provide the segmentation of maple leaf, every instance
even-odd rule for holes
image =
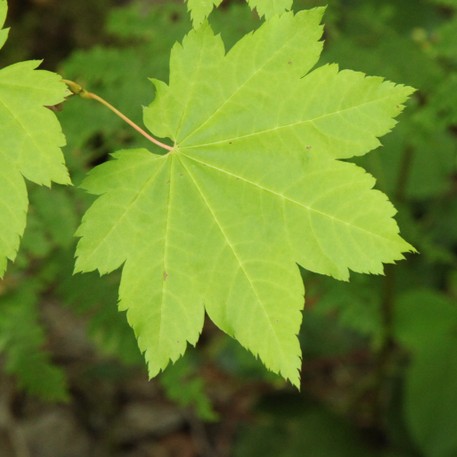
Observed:
[[[45,107],[61,103],[67,94],[67,88],[58,75],[48,71],[36,70],[40,61],[27,61],[14,64],[0,70],[0,219],[1,223],[0,236],[0,278],[6,270],[7,259],[14,260],[25,227],[28,202],[24,177],[35,183],[49,186],[51,181],[68,185],[70,181],[61,150],[65,142],[60,126],[53,112]],[[0,0],[0,27],[2,27],[6,16],[7,4],[5,0]],[[6,41],[8,30],[3,28],[0,32],[0,49]]]
[[[330,65],[311,70],[320,56],[323,8],[276,16],[238,42],[226,55],[222,41],[207,24],[189,33],[181,43],[174,46],[170,58],[170,84],[154,81],[157,97],[144,113],[145,124],[156,136],[173,140],[174,148],[164,156],[141,149],[117,152],[113,160],[92,170],[82,186],[99,197],[85,215],[78,236],[76,271],[98,270],[103,274],[124,265],[119,293],[121,310],[125,310],[153,376],[184,353],[187,343],[196,344],[206,311],[214,323],[257,356],[270,369],[299,386],[300,349],[297,337],[304,300],[304,290],[297,263],[309,270],[347,280],[350,272],[383,273],[383,265],[403,258],[403,252],[414,249],[400,237],[393,217],[395,210],[384,194],[373,189],[375,179],[356,165],[336,160],[364,154],[379,145],[378,137],[390,131],[412,89]]]
[[[270,18],[270,17],[277,15],[291,9],[293,0],[246,0],[251,9],[255,9],[260,17]],[[195,27],[199,27],[209,15],[215,7],[219,6],[222,2],[222,0],[186,0],[188,9],[191,14],[192,22]]]

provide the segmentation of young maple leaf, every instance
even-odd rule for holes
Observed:
[[[289,13],[270,19],[252,34],[248,34],[226,54],[221,40],[207,24],[192,32],[171,53],[169,85],[156,80],[157,97],[144,113],[145,124],[156,136],[171,138],[175,147],[163,156],[141,149],[117,152],[113,160],[92,170],[82,187],[100,196],[86,214],[79,230],[76,270],[109,272],[123,265],[120,293],[120,309],[125,311],[147,361],[152,377],[185,352],[187,342],[195,344],[201,331],[205,310],[215,324],[260,358],[269,369],[299,385],[300,349],[297,337],[301,321],[304,290],[297,263],[312,271],[347,280],[350,271],[382,274],[384,265],[403,258],[402,253],[414,249],[399,236],[393,207],[384,194],[373,189],[374,178],[355,165],[337,160],[363,154],[379,145],[378,137],[390,131],[412,89],[350,71],[339,71],[334,64],[312,70],[322,50],[320,21],[324,9],[314,9],[296,14]]]
[[[275,15],[280,14],[287,10],[290,10],[292,6],[293,0],[246,0],[251,9],[256,9],[259,16],[269,18]],[[188,9],[191,14],[192,22],[195,27],[199,27],[209,15],[215,7],[219,6],[222,2],[222,0],[186,0]]]
[[[0,254],[0,278],[6,270],[7,259],[14,260],[25,227],[28,201],[24,177],[35,183],[49,186],[51,181],[63,184],[69,184],[70,180],[60,148],[65,145],[65,139],[61,131],[60,125],[53,112],[45,107],[55,105],[63,101],[67,93],[66,85],[60,81],[60,77],[52,72],[36,69],[40,61],[25,61],[0,69]],[[2,27],[6,18],[7,6],[6,0],[0,0],[0,27]],[[7,39],[8,30],[3,28],[0,32],[0,50]]]

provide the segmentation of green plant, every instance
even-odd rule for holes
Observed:
[[[427,456],[451,457],[457,446],[451,428],[456,424],[455,403],[455,338],[456,206],[454,179],[456,167],[454,82],[456,57],[452,31],[455,21],[451,1],[441,10],[432,2],[331,2],[327,15],[326,48],[320,63],[339,61],[343,67],[381,75],[420,88],[417,96],[411,99],[408,114],[383,141],[383,151],[363,155],[377,144],[376,137],[386,133],[409,89],[324,65],[306,75],[302,67],[294,76],[288,66],[276,65],[270,72],[279,76],[277,81],[259,72],[258,80],[233,105],[217,101],[238,88],[237,79],[259,63],[248,54],[261,48],[262,40],[281,26],[292,31],[303,20],[303,37],[293,36],[297,44],[309,33],[307,45],[297,49],[297,61],[318,59],[318,10],[269,18],[259,30],[247,36],[225,55],[220,41],[205,24],[182,39],[190,24],[179,5],[166,5],[140,17],[133,6],[113,14],[109,27],[122,43],[119,47],[100,46],[89,51],[77,51],[58,71],[113,102],[139,125],[141,118],[140,104],[154,98],[148,75],[165,79],[169,46],[179,39],[172,52],[170,84],[155,82],[158,93],[147,110],[146,125],[169,145],[168,137],[180,144],[180,152],[168,154],[122,125],[122,121],[88,101],[72,97],[58,115],[70,144],[65,156],[74,181],[79,183],[94,163],[104,162],[106,154],[118,149],[124,150],[91,172],[83,185],[101,196],[87,214],[79,232],[86,235],[79,244],[79,269],[111,270],[125,259],[115,247],[131,247],[130,259],[148,255],[153,239],[139,229],[153,213],[137,212],[138,224],[124,230],[123,240],[99,245],[116,256],[90,259],[91,243],[114,212],[105,206],[135,191],[131,177],[107,183],[107,173],[123,175],[137,161],[136,170],[148,179],[146,166],[187,167],[199,160],[200,164],[186,176],[190,183],[194,176],[204,196],[239,247],[253,250],[245,256],[279,261],[287,267],[264,272],[267,285],[261,289],[270,312],[257,314],[252,305],[237,313],[239,303],[226,307],[230,278],[236,278],[236,265],[224,256],[205,264],[188,253],[180,260],[193,276],[181,279],[197,285],[179,288],[190,292],[180,302],[197,304],[184,334],[179,327],[179,314],[170,310],[167,316],[172,333],[195,342],[202,324],[203,310],[196,297],[204,295],[211,318],[226,332],[239,338],[252,352],[260,354],[268,366],[298,384],[297,371],[301,366],[296,338],[304,297],[295,261],[308,270],[346,279],[347,270],[381,272],[381,261],[390,262],[410,247],[399,238],[390,213],[383,216],[398,247],[389,253],[362,260],[349,248],[350,255],[341,255],[340,245],[322,244],[345,239],[357,244],[364,243],[349,230],[329,235],[329,224],[319,224],[318,236],[309,237],[309,216],[264,197],[272,192],[250,192],[248,184],[229,186],[224,174],[272,187],[309,189],[309,199],[344,182],[361,186],[360,192],[344,195],[337,192],[325,202],[325,210],[339,209],[346,218],[358,207],[363,223],[371,223],[366,216],[372,209],[393,211],[360,165],[377,177],[377,187],[391,197],[400,211],[398,218],[403,234],[422,254],[387,270],[385,277],[351,275],[350,284],[301,270],[306,286],[307,307],[300,337],[303,346],[304,392],[312,392],[306,367],[316,362],[355,357],[362,351],[366,368],[356,374],[347,399],[329,394],[321,400],[331,408],[389,436],[389,442],[409,453],[414,446]],[[4,281],[10,308],[17,299],[9,284],[23,284],[32,273],[40,284],[35,293],[59,283],[59,296],[83,310],[96,309],[91,320],[94,336],[105,351],[119,354],[129,362],[138,360],[132,336],[123,316],[117,317],[113,306],[117,275],[102,279],[93,274],[72,277],[72,233],[80,217],[79,210],[93,201],[83,193],[58,187],[50,191],[30,187],[31,210],[21,253]],[[348,117],[344,130],[335,122],[307,150],[309,130],[293,131],[294,136],[264,137],[261,151],[245,140],[227,144],[230,136],[248,135],[257,125],[280,119],[298,105],[303,115],[310,109],[329,108],[333,99],[329,82],[336,83],[347,76],[366,88],[347,97],[356,104],[373,89],[393,95],[374,133],[356,130],[365,124]],[[174,237],[188,236],[198,254],[204,254],[217,238],[211,230],[217,218],[209,218],[193,193],[185,191],[174,213],[182,222],[173,232]],[[225,13],[215,10],[210,18],[211,26],[232,44],[258,24],[245,7],[235,5]],[[187,361],[167,368],[164,384],[172,397],[188,403],[187,393],[176,390],[181,378],[197,377],[191,395],[207,418],[212,416],[202,398],[197,363]],[[321,412],[309,419],[299,413],[281,428],[282,443],[288,434],[295,436],[296,450],[306,443],[300,432],[303,423],[317,436],[324,425],[341,430]],[[244,355],[217,343],[204,354],[233,373],[260,373]],[[267,346],[273,333],[262,330],[262,318],[276,312],[283,321],[285,359],[279,360]],[[124,267],[120,297],[126,305],[140,270],[146,273],[152,264],[140,262],[137,269],[129,259]],[[150,354],[150,375],[157,372],[184,350],[185,342],[170,344],[160,361]],[[190,124],[213,103],[222,106],[220,121],[199,130]],[[131,322],[139,335],[147,335],[157,345],[163,345],[153,327],[145,330],[142,310]],[[45,207],[67,207],[65,235],[56,229],[55,215]],[[182,105],[178,99],[188,99],[188,135],[174,120]],[[298,170],[313,166],[323,173],[313,183],[294,178]],[[157,268],[155,292],[171,287],[169,271]],[[194,65],[192,48],[214,52],[199,65]],[[149,198],[163,214],[169,208],[158,192]],[[273,284],[284,287],[291,283],[282,297],[264,291]],[[282,299],[293,291],[291,315],[285,314]],[[243,161],[241,148],[252,148],[254,163]],[[77,296],[82,284],[90,291],[90,301]],[[241,30],[234,32],[224,14],[234,17]],[[323,247],[325,257],[314,256],[311,243]],[[248,432],[249,455],[255,455],[257,440],[251,440]],[[353,203],[347,213],[339,205],[344,197]],[[307,87],[314,75],[325,88]],[[182,81],[203,87],[194,95]],[[34,263],[46,258],[46,268],[38,273]],[[282,101],[287,91],[297,87],[291,101]],[[355,153],[358,167],[342,160]],[[204,144],[219,141],[213,155]],[[355,138],[357,144],[345,147],[343,138]],[[259,98],[271,109],[258,112]],[[239,229],[229,222],[241,223],[240,211],[247,217]],[[367,455],[366,449],[356,446],[353,454]],[[320,2],[296,1],[303,8]],[[269,163],[261,152],[266,150],[275,160]],[[431,390],[431,386],[442,380],[444,388]],[[165,178],[158,187],[163,194],[167,185]],[[184,218],[191,204],[194,218]],[[22,375],[13,362],[8,369]],[[10,344],[2,347],[15,358]],[[385,227],[375,216],[376,229]],[[147,26],[150,20],[157,24],[157,30]],[[97,208],[105,210],[106,218],[97,213]],[[263,233],[264,241],[251,235]],[[131,229],[139,234],[130,240]],[[29,350],[37,351],[40,340]],[[243,197],[246,206],[236,203]],[[225,69],[238,69],[239,75]]]

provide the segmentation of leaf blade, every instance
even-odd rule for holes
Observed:
[[[290,269],[282,267],[287,260],[279,245],[271,242],[271,238],[260,238],[253,240],[252,234],[260,221],[254,216],[250,221],[239,224],[234,216],[239,215],[239,198],[233,198],[226,186],[220,186],[220,182],[216,181],[212,188],[213,193],[202,187],[212,179],[207,174],[202,176],[190,161],[186,163],[185,168],[202,200],[207,216],[206,225],[211,227],[205,234],[206,250],[220,253],[212,259],[206,259],[201,279],[207,284],[206,288],[202,285],[206,311],[214,322],[229,335],[237,339],[241,344],[255,355],[260,357],[266,367],[290,380],[295,386],[299,387],[300,350],[296,336],[301,325],[301,312],[304,302],[304,291],[298,269]],[[215,195],[218,188],[234,201],[234,206],[227,204],[222,205]],[[244,212],[251,213],[250,209],[258,203],[258,197],[254,196],[252,202],[243,201]],[[286,296],[289,312],[284,314],[282,306]],[[238,192],[243,194],[243,189],[239,188]]]
[[[71,184],[61,149],[66,142],[57,119],[53,113],[44,107],[57,104],[63,101],[68,92],[60,77],[52,72],[36,69],[40,61],[29,61],[13,64],[0,70],[0,161],[3,173],[0,178],[0,219],[2,223],[2,232],[0,246],[0,278],[6,270],[7,259],[14,261],[25,226],[25,216],[28,204],[23,177],[38,184],[50,186],[52,182],[63,184]],[[4,22],[7,11],[7,4],[5,0],[0,0],[0,27]],[[0,49],[7,38],[7,29],[0,30]]]
[[[235,181],[239,187],[241,182],[249,187],[249,192],[265,194],[262,211],[268,206],[264,202],[267,198],[273,202],[267,207],[269,216],[263,215],[255,205],[249,206],[250,218],[256,218],[254,225],[269,221],[270,230],[281,234],[279,238],[287,241],[290,250],[289,255],[301,265],[312,271],[333,276],[342,279],[348,279],[349,269],[362,273],[382,273],[382,264],[402,259],[400,252],[415,250],[400,238],[398,226],[392,218],[396,211],[383,193],[373,189],[374,179],[362,169],[354,165],[337,161],[310,152],[305,158],[298,152],[250,151],[249,161],[240,166],[244,159],[244,153],[235,151],[225,154],[192,149],[189,158],[223,176],[216,185],[223,187],[226,193],[225,199],[241,200],[234,196]],[[215,186],[206,188],[206,195],[216,191]],[[231,217],[236,217],[236,209]],[[354,252],[362,253],[357,257]]]
[[[131,316],[135,301],[141,303],[140,310],[130,323],[146,336],[140,344],[146,350],[151,376],[181,354],[185,346],[160,345],[151,335],[154,325],[141,322],[141,315],[153,316],[151,323],[167,317],[173,307],[189,319],[182,300],[188,295],[189,305],[197,314],[205,310],[216,324],[262,360],[267,367],[298,386],[301,354],[297,336],[301,324],[304,290],[297,266],[345,280],[351,271],[382,274],[384,263],[393,263],[414,249],[400,237],[393,207],[383,193],[373,189],[374,179],[359,167],[336,160],[366,153],[379,144],[378,138],[392,128],[405,100],[413,90],[355,72],[339,71],[335,64],[312,71],[322,48],[320,41],[322,8],[296,14],[288,13],[273,17],[255,32],[246,36],[226,54],[222,42],[206,24],[190,32],[181,45],[174,46],[170,61],[170,83],[156,82],[157,98],[144,112],[145,125],[157,136],[172,138],[174,149],[165,155],[146,160],[163,161],[167,176],[151,195],[148,216],[134,223],[145,244],[130,243],[111,268],[116,268],[125,262],[121,290],[121,299]],[[134,185],[134,176],[124,175],[130,184],[118,183],[102,173],[98,189],[102,200],[122,201],[128,193],[115,198],[116,188]],[[202,323],[196,318],[184,332],[185,340],[194,345]],[[171,297],[164,306],[164,286],[156,280],[164,271],[184,280],[167,284],[165,295]],[[99,253],[89,260],[90,268],[104,272],[105,255]],[[133,289],[157,296],[152,302],[138,295],[133,301],[127,298]],[[80,246],[88,246],[86,238],[96,238],[96,231],[82,229]],[[90,210],[88,214],[95,225],[110,219]],[[161,269],[147,264],[147,258],[171,262]],[[168,234],[157,245],[156,223]],[[119,244],[115,239],[107,243],[106,251]],[[143,271],[141,282],[135,279],[135,271]],[[154,175],[140,167],[145,179]]]
[[[178,190],[183,186],[176,171],[176,161],[170,156],[155,156],[143,149],[115,153],[113,160],[96,169],[85,181],[84,188],[94,194],[102,195],[87,212],[77,233],[81,238],[77,250],[76,272],[99,270],[102,274],[111,271],[123,264],[123,272],[119,293],[119,309],[127,312],[127,319],[134,330],[141,350],[145,355],[151,377],[163,370],[170,361],[174,361],[184,353],[187,343],[195,345],[203,325],[203,305],[193,278],[188,272],[195,268],[192,252],[187,257],[181,246],[192,246],[193,241],[184,231],[175,229],[187,223],[186,214],[180,201],[175,206],[170,186],[177,186]],[[143,226],[149,227],[148,237],[143,236]]]

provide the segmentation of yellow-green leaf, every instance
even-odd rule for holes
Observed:
[[[337,159],[365,154],[379,144],[378,138],[389,131],[412,89],[329,65],[313,70],[322,49],[320,24],[323,8],[273,17],[255,32],[244,37],[226,54],[221,40],[205,23],[172,49],[169,85],[155,80],[157,97],[144,113],[145,124],[156,136],[169,138],[175,147],[163,156],[143,149],[116,153],[113,160],[93,170],[83,185],[91,193],[100,196],[86,214],[79,230],[76,271],[99,270],[102,274],[123,266],[120,294],[120,308],[127,311],[127,318],[134,329],[153,376],[185,352],[186,343],[195,344],[202,327],[204,312],[221,328],[262,360],[266,367],[298,385],[301,356],[298,338],[305,293],[298,267],[346,280],[350,271],[382,274],[384,264],[402,259],[404,252],[414,249],[399,236],[394,207],[383,193],[373,189],[374,179],[361,168]]]
[[[64,184],[70,183],[61,148],[66,143],[59,123],[53,112],[45,107],[61,103],[67,94],[66,86],[57,74],[47,71],[36,69],[40,61],[28,61],[19,63],[0,69],[0,245],[0,277],[4,274],[8,260],[14,260],[19,246],[19,242],[24,230],[28,201],[24,178],[41,185],[49,186],[53,182]],[[0,0],[0,28],[6,18],[7,4],[5,0]],[[0,30],[0,49],[6,39],[7,30]]]

